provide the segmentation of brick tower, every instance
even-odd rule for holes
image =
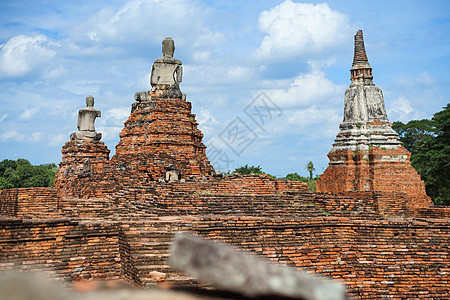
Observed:
[[[162,45],[164,57],[156,60],[153,65],[150,81],[152,87],[150,91],[136,92],[135,97],[136,102],[132,104],[131,114],[120,134],[120,141],[116,147],[116,154],[111,160],[111,165],[134,172],[135,176],[139,174],[149,180],[176,180],[186,178],[209,178],[214,170],[205,154],[206,148],[202,141],[203,135],[197,127],[195,115],[191,113],[191,103],[186,100],[186,95],[181,93],[179,86],[182,79],[182,63],[173,57],[175,47],[172,38],[166,38]]]
[[[62,148],[62,161],[59,165],[58,171],[55,177],[55,182],[54,186],[58,191],[59,196],[65,197],[71,195],[69,187],[73,186],[74,182],[78,181],[83,178],[90,178],[94,175],[103,173],[105,168],[109,162],[109,155],[110,151],[102,141],[100,141],[102,134],[96,132],[94,123],[96,118],[101,116],[101,112],[94,108],[94,97],[90,95],[86,97],[86,108],[79,110],[77,123],[78,131],[71,134],[70,139]]]
[[[426,205],[431,204],[430,198],[426,195],[424,183],[410,162],[410,154],[402,145],[398,138],[398,134],[393,130],[386,113],[382,92],[373,82],[372,69],[366,56],[362,31],[360,29],[355,36],[354,58],[351,70],[351,83],[345,94],[344,115],[343,122],[339,125],[340,130],[328,156],[330,160],[328,167],[317,182],[317,191],[334,193],[349,191],[387,191],[406,192],[410,198],[414,198],[417,205]]]

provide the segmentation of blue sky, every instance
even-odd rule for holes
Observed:
[[[62,146],[76,129],[77,111],[85,106],[85,96],[92,94],[103,116],[96,121],[96,128],[113,154],[124,122],[129,115],[135,92],[149,89],[149,76],[153,61],[161,56],[161,42],[167,35],[174,38],[176,46],[175,57],[183,62],[184,72],[181,87],[197,116],[211,160],[218,170],[231,169],[244,164],[261,165],[264,171],[279,176],[294,172],[306,175],[305,164],[311,160],[316,165],[316,173],[321,174],[328,164],[327,156],[342,120],[344,93],[350,82],[350,70],[353,53],[353,36],[359,28],[363,30],[369,61],[373,69],[374,83],[382,89],[390,121],[429,118],[449,102],[450,80],[450,1],[434,1],[253,1],[133,0],[127,1],[0,1],[0,159],[28,158],[32,163],[60,162]],[[261,126],[245,113],[245,109],[258,101],[258,95],[266,95],[278,110]],[[239,149],[230,149],[224,134],[237,121],[245,125],[252,138]]]

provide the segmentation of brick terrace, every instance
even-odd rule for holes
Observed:
[[[101,278],[106,279],[124,278],[137,285],[149,286],[162,278],[155,276],[155,271],[165,273],[165,282],[202,286],[199,282],[175,271],[165,264],[171,239],[176,231],[189,231],[209,239],[220,240],[251,252],[265,256],[272,261],[326,275],[346,283],[351,294],[361,299],[378,299],[386,296],[395,299],[409,299],[417,297],[432,299],[445,299],[449,292],[450,208],[434,206],[418,209],[402,209],[404,193],[371,193],[355,192],[336,194],[321,194],[309,193],[304,190],[266,193],[249,193],[229,194],[209,183],[154,183],[153,186],[126,188],[103,199],[61,199],[54,188],[14,189],[0,191],[1,219],[0,261],[2,269],[16,267],[27,270],[46,269],[57,278],[63,278],[67,281]],[[245,175],[247,182],[253,177]],[[254,176],[256,182],[262,178]]]

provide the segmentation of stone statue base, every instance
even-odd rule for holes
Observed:
[[[102,135],[101,133],[97,133],[96,131],[79,131],[71,134],[70,137],[71,140],[89,140],[98,141],[101,139]]]
[[[178,84],[173,84],[171,85],[158,85],[153,87],[152,90],[152,96],[163,99],[167,98],[174,99],[179,99],[183,98],[181,90],[179,88]]]

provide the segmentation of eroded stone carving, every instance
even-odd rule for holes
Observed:
[[[153,65],[150,79],[150,83],[153,89],[166,89],[170,91],[170,96],[175,97],[183,97],[179,89],[179,85],[182,81],[182,74],[183,70],[181,62],[173,57],[175,47],[173,39],[167,36],[162,43],[162,47],[163,57],[156,60]]]
[[[100,140],[102,135],[96,132],[94,123],[96,118],[101,116],[101,112],[93,107],[94,105],[94,96],[90,95],[86,97],[86,108],[79,110],[77,123],[78,131],[71,134],[71,140]]]

